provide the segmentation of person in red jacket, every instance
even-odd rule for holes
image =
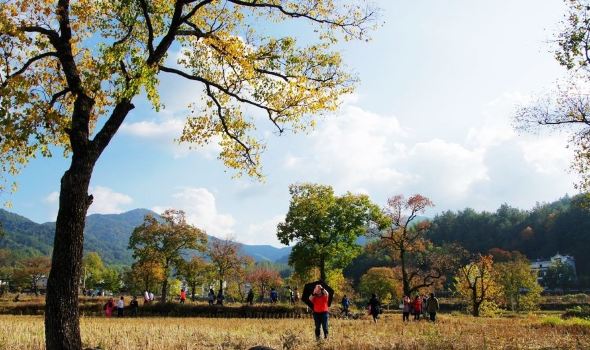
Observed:
[[[420,315],[422,312],[422,300],[420,296],[418,295],[417,294],[413,302],[413,306],[414,320],[420,320]]]
[[[186,297],[186,291],[183,289],[181,289],[180,296],[180,303],[183,304],[185,303]]]
[[[315,286],[313,293],[309,298],[313,305],[313,315],[315,326],[315,335],[317,340],[321,339],[320,338],[320,325],[323,330],[324,338],[327,339],[328,335],[328,324],[329,308],[328,304],[329,296],[328,292],[319,284]]]

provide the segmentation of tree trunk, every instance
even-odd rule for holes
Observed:
[[[168,285],[168,279],[167,277],[163,279],[162,286],[162,292],[161,303],[165,303],[167,301]]]
[[[326,259],[322,258],[320,260],[320,267],[319,265],[320,273],[320,280],[325,282],[326,281],[325,264],[325,260]]]
[[[411,291],[410,284],[408,280],[408,276],[406,268],[405,259],[405,249],[401,248],[400,251],[400,264],[402,275],[402,279],[404,295],[409,296],[410,296]]]
[[[74,153],[71,166],[62,176],[59,203],[59,209],[56,224],[51,267],[48,279],[45,313],[45,328],[46,346],[48,350],[59,349],[82,349],[79,325],[78,296],[81,271],[85,220],[88,209],[93,197],[88,195],[88,188],[94,163],[89,157],[82,157]]]

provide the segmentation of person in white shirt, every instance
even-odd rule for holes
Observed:
[[[117,315],[118,317],[122,317],[123,316],[124,304],[124,298],[125,297],[121,296],[117,303]]]
[[[155,300],[155,297],[153,293],[151,292],[149,293],[150,301],[151,302]]]
[[[150,296],[148,291],[146,290],[144,293],[144,305],[149,304],[150,302]]]

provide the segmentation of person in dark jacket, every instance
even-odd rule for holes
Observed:
[[[247,295],[247,304],[249,305],[253,305],[254,297],[253,287],[252,289],[251,287]]]
[[[342,310],[341,314],[344,314],[345,317],[349,317],[350,300],[349,299],[347,296],[348,295],[344,295],[341,301],[342,309]]]
[[[438,300],[434,295],[434,293],[431,293],[427,303],[426,308],[427,312],[429,313],[430,321],[435,322],[436,320],[436,315],[439,309],[439,304]]]
[[[381,313],[381,304],[377,297],[375,293],[373,293],[371,298],[369,301],[368,305],[370,314],[373,318],[375,324],[378,318]]]
[[[129,305],[129,307],[131,311],[131,316],[133,316],[133,317],[137,316],[139,304],[136,296],[133,296],[133,298]]]

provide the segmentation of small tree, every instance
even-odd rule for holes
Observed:
[[[39,256],[37,257],[33,257],[22,260],[19,263],[19,267],[15,273],[23,276],[28,284],[35,295],[39,295],[38,286],[42,278],[46,278],[50,270],[51,265],[51,261],[49,257],[45,256]]]
[[[212,262],[214,272],[213,274],[219,283],[219,291],[223,294],[223,282],[228,281],[232,277],[243,273],[245,265],[247,265],[249,259],[240,255],[239,252],[240,247],[239,244],[229,239],[223,240],[213,240],[209,246],[208,254],[211,259],[211,264]]]
[[[104,264],[100,256],[97,252],[89,252],[84,256],[82,264],[82,283],[83,289],[91,289],[96,288],[101,281],[105,270]]]
[[[496,281],[492,255],[476,255],[469,264],[460,268],[457,272],[455,279],[455,290],[467,301],[473,316],[479,317],[482,308],[489,309],[493,309],[495,305],[495,301],[500,293],[500,287]]]
[[[512,311],[525,311],[537,309],[540,301],[540,295],[543,289],[538,283],[536,273],[531,269],[529,261],[523,258],[518,259],[495,264],[496,276],[497,282],[501,288],[501,293],[504,304],[510,307]]]
[[[344,269],[361,251],[361,247],[357,242],[358,238],[366,233],[372,227],[380,227],[384,225],[384,219],[378,207],[372,203],[367,195],[357,195],[350,193],[340,196],[335,196],[331,186],[308,184],[290,185],[291,202],[285,221],[279,224],[277,228],[277,236],[280,242],[286,245],[296,242],[289,257],[289,264],[294,266],[295,271],[304,274],[315,266],[319,269],[321,280],[326,280],[327,271],[331,269]]]
[[[261,296],[264,296],[267,290],[272,287],[277,287],[282,284],[282,280],[280,276],[278,271],[267,266],[263,266],[257,265],[254,269],[249,272],[246,277],[246,281],[250,282],[252,285],[257,287]]]
[[[396,277],[392,268],[388,267],[372,267],[360,278],[359,289],[367,299],[373,292],[380,298],[383,303],[388,304],[395,300],[399,300],[401,297],[401,287]]]
[[[161,216],[162,223],[156,218],[151,215],[146,215],[143,224],[135,228],[129,240],[129,248],[134,250],[133,255],[135,259],[150,261],[160,263],[164,271],[164,277],[162,281],[162,302],[166,302],[168,291],[168,279],[171,275],[173,267],[178,267],[182,260],[181,252],[190,249],[200,251],[206,251],[207,236],[202,230],[190,225],[186,222],[185,213],[180,210],[166,210]]]
[[[127,280],[130,285],[133,286],[132,289],[138,292],[149,291],[155,291],[158,285],[160,285],[166,277],[164,269],[161,263],[153,260],[144,259],[138,261],[133,264],[128,276]]]
[[[575,272],[572,266],[560,261],[558,261],[553,263],[549,266],[543,279],[544,284],[550,289],[566,289],[571,288],[575,286],[576,279]]]
[[[194,256],[188,261],[184,261],[179,267],[178,274],[184,279],[191,290],[191,299],[194,300],[196,293],[196,289],[198,285],[201,285],[210,279],[210,276],[212,272],[212,265],[203,258],[199,256]]]

